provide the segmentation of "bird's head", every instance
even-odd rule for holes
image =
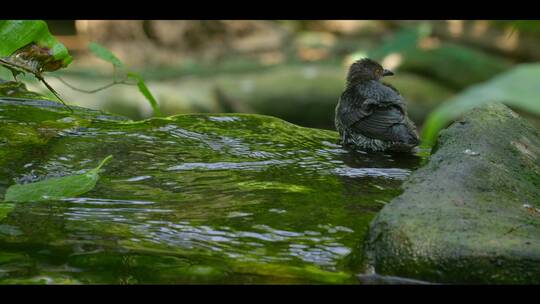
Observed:
[[[379,81],[382,77],[394,75],[394,73],[390,71],[385,69],[378,63],[368,58],[364,58],[355,62],[350,66],[349,71],[347,77],[347,82],[350,84],[358,82],[358,81],[373,80]]]

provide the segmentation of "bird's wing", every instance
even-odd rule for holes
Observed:
[[[371,138],[387,141],[402,141],[409,136],[409,132],[404,124],[404,114],[398,106],[389,106],[391,107],[379,108],[374,108],[370,114],[355,122],[351,127],[354,131]]]
[[[366,99],[361,96],[352,94],[343,94],[340,99],[339,105],[337,111],[338,116],[341,122],[345,126],[350,127],[359,121],[370,115],[372,111],[368,108],[363,105]]]
[[[393,105],[398,105],[405,112],[405,102],[397,89],[391,85],[383,83],[376,81],[371,81],[361,87],[356,87],[356,93],[366,99],[370,99],[375,101],[380,107],[387,107]]]

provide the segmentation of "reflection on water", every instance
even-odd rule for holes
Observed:
[[[89,125],[65,130],[50,140],[37,157],[31,152],[21,162],[29,166],[10,165],[7,182],[26,181],[81,172],[94,166],[107,155],[112,154],[115,158],[103,171],[95,189],[81,197],[52,202],[19,204],[0,223],[0,282],[98,283],[191,282],[326,282],[330,283],[351,282],[356,269],[347,260],[359,247],[371,219],[380,208],[398,194],[400,184],[420,162],[420,157],[350,152],[335,144],[337,136],[334,132],[301,128],[269,117],[244,115],[191,115],[137,122],[116,122],[95,120]]]

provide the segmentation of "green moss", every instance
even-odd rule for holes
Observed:
[[[404,193],[385,206],[371,224],[366,249],[370,262],[380,274],[396,275],[440,282],[475,283],[538,283],[540,276],[540,227],[537,215],[524,206],[531,205],[538,208],[540,204],[540,174],[540,159],[532,156],[540,147],[540,137],[537,130],[500,103],[475,109],[440,134],[437,146],[426,166],[416,171],[404,185]],[[516,141],[526,144],[516,147]]]
[[[33,99],[49,99],[44,96],[34,92],[27,90],[26,86],[22,82],[10,81],[4,81],[0,79],[0,97],[22,98]]]
[[[100,173],[100,183],[83,197],[15,205],[0,222],[0,243],[6,252],[27,254],[29,265],[15,259],[8,263],[18,271],[6,274],[5,282],[40,282],[44,278],[69,278],[76,282],[125,284],[142,283],[355,283],[354,273],[364,257],[354,249],[366,233],[368,223],[384,204],[397,195],[402,178],[419,165],[420,157],[410,156],[400,159],[384,154],[371,155],[344,150],[336,144],[337,132],[300,127],[275,117],[251,114],[195,114],[149,119],[141,121],[117,120],[106,114],[75,108],[72,115],[51,102],[0,99],[1,119],[12,133],[20,127],[28,128],[33,137],[10,137],[4,144],[8,151],[22,151],[4,169],[0,187],[8,186],[17,181],[30,181],[75,174],[92,167],[108,154],[115,157]]]

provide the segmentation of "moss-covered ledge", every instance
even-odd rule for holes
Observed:
[[[372,222],[365,247],[370,269],[381,275],[406,277],[436,282],[455,283],[540,283],[540,132],[504,105],[494,104],[474,109],[441,133],[433,153],[427,165],[413,173],[403,187],[405,192],[385,206]]]

